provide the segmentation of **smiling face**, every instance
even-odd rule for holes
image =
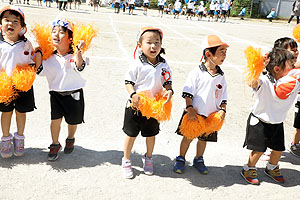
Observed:
[[[155,31],[147,31],[142,35],[141,40],[139,44],[139,46],[141,49],[141,50],[143,53],[152,64],[156,64],[157,60],[156,58],[159,53],[160,53],[161,47],[161,37],[159,33]]]
[[[297,47],[291,48],[290,46],[286,49],[293,54],[294,58],[294,62],[296,63],[297,61],[297,57],[298,59],[299,52]]]
[[[9,11],[5,11],[2,16],[1,21],[1,25],[4,37],[6,40],[17,41],[19,38],[19,33],[22,29],[21,21],[21,17],[13,14]]]
[[[59,50],[60,49],[66,49],[66,48],[70,50],[71,39],[69,38],[69,34],[67,30],[60,26],[54,26],[51,33],[52,42],[54,46],[55,47]]]
[[[209,53],[207,57],[211,59],[216,65],[221,65],[224,61],[226,57],[227,53],[227,50],[228,46],[224,45],[222,45],[218,47],[215,53],[215,54],[210,53],[212,52],[207,52]]]

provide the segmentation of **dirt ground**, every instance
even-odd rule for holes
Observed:
[[[76,135],[76,144],[74,152],[68,156],[62,153],[56,162],[47,162],[48,147],[51,143],[50,130],[50,111],[48,85],[45,78],[38,76],[34,85],[37,110],[28,114],[25,132],[25,156],[18,158],[0,159],[0,199],[169,199],[273,199],[298,199],[300,188],[300,159],[285,151],[280,161],[282,172],[286,179],[286,183],[280,185],[264,175],[265,161],[259,161],[257,165],[261,186],[248,185],[239,174],[243,165],[247,162],[249,151],[242,148],[245,134],[246,121],[254,99],[250,90],[244,82],[242,70],[246,63],[243,50],[250,45],[262,48],[263,53],[269,51],[275,40],[284,36],[292,37],[293,24],[288,26],[284,23],[270,23],[265,20],[241,20],[237,18],[230,18],[226,23],[193,20],[186,20],[184,16],[174,20],[172,15],[165,15],[160,19],[156,10],[150,10],[145,17],[140,9],[135,10],[133,15],[126,13],[115,14],[113,9],[101,8],[95,13],[91,7],[82,5],[80,10],[59,11],[54,3],[52,8],[38,7],[36,1],[30,1],[31,5],[19,5],[25,12],[26,20],[29,30],[35,22],[49,22],[59,17],[67,17],[75,22],[93,23],[99,30],[99,35],[94,39],[92,47],[84,56],[89,56],[91,63],[82,75],[88,81],[84,89],[86,102],[85,123],[79,126]],[[132,160],[135,177],[131,180],[123,179],[120,165],[123,151],[124,134],[122,130],[124,110],[127,97],[124,85],[124,75],[131,61],[136,43],[136,35],[139,28],[148,25],[160,27],[164,32],[163,46],[166,50],[165,57],[173,70],[173,86],[175,93],[173,100],[172,120],[161,124],[161,131],[157,138],[153,156],[155,171],[154,176],[148,176],[143,173],[141,157],[146,151],[144,138],[138,137],[133,148]],[[229,96],[226,122],[219,134],[218,143],[208,143],[204,158],[209,170],[209,175],[200,175],[192,166],[192,161],[195,154],[196,142],[192,143],[186,157],[188,162],[185,173],[181,175],[172,172],[174,158],[178,155],[181,138],[174,133],[181,115],[183,99],[181,95],[184,82],[189,72],[198,65],[201,57],[201,40],[208,34],[221,35],[230,46],[225,63],[221,66],[226,75]],[[293,133],[294,106],[291,107],[285,123],[286,148],[291,141]],[[63,147],[67,132],[67,127],[63,122],[60,138]],[[12,121],[11,133],[16,130],[15,120]],[[29,31],[26,35],[31,41],[35,40]],[[1,2],[0,7],[7,5],[7,2]]]

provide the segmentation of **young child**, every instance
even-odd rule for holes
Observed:
[[[164,52],[162,48],[161,49],[163,34],[160,29],[152,27],[144,27],[139,32],[137,38],[137,44],[141,51],[141,53],[130,68],[125,77],[126,88],[130,96],[130,101],[133,106],[127,106],[125,113],[123,130],[126,135],[124,147],[124,156],[122,160],[123,177],[128,178],[132,178],[133,174],[131,165],[130,156],[133,144],[140,131],[143,137],[146,137],[146,143],[147,151],[142,158],[144,166],[143,166],[145,174],[149,175],[153,175],[153,165],[152,154],[155,142],[155,137],[159,132],[159,123],[157,119],[144,117],[141,112],[136,110],[141,102],[141,98],[139,94],[143,92],[150,98],[153,99],[157,94],[164,93],[167,97],[165,104],[170,103],[172,95],[173,95],[171,71],[165,59],[159,55]]]
[[[135,6],[135,0],[128,0],[129,11],[129,15],[133,15],[133,11]]]
[[[16,6],[10,5],[1,9],[0,14],[1,31],[0,50],[0,65],[1,73],[6,73],[8,77],[13,78],[14,75],[14,71],[19,64],[32,64],[31,55],[33,50],[31,43],[23,36],[26,32],[25,16],[22,10]],[[28,91],[24,92],[13,89],[18,95],[16,99],[8,102],[4,102],[0,104],[1,118],[1,126],[3,135],[1,139],[1,156],[4,158],[8,158],[15,154],[15,156],[22,156],[24,153],[24,132],[26,121],[26,113],[33,111],[35,107],[33,88],[32,86]],[[14,110],[15,111],[16,117],[17,132],[15,132],[13,136],[10,132],[11,121]]]
[[[120,11],[120,0],[115,0],[114,9],[115,7],[115,13],[117,13],[117,15]]]
[[[178,157],[176,157],[176,161],[173,170],[177,173],[184,173],[185,157],[188,149],[193,139],[186,137],[181,128],[181,125],[186,114],[189,121],[197,121],[199,115],[206,119],[213,113],[217,111],[220,116],[221,120],[224,120],[226,112],[227,96],[227,85],[225,80],[224,73],[219,66],[223,63],[226,57],[227,49],[229,46],[225,43],[216,35],[210,35],[203,41],[203,53],[204,61],[200,65],[190,72],[185,84],[182,97],[185,99],[185,108],[176,133],[183,136],[180,146],[180,152]],[[203,155],[205,150],[207,141],[217,142],[217,131],[210,131],[208,136],[199,136],[197,143],[197,151],[192,165],[202,174],[207,174],[208,170],[204,163]]]
[[[199,22],[202,18],[204,14],[204,10],[205,6],[204,8],[204,2],[202,1],[200,1],[200,3],[198,7],[198,20]]]
[[[213,0],[210,4],[209,11],[208,15],[209,15],[208,20],[209,22],[211,18],[212,21],[214,19],[215,7],[215,3]]]
[[[85,80],[81,77],[80,72],[85,69],[86,64],[82,57],[81,51],[84,46],[84,42],[82,40],[77,47],[77,51],[74,53],[72,49],[73,31],[71,22],[65,19],[60,19],[53,22],[51,34],[52,43],[56,50],[53,53],[50,58],[44,60],[37,70],[37,73],[42,76],[46,76],[49,86],[50,91],[51,115],[51,123],[50,127],[51,131],[52,143],[49,148],[48,161],[55,161],[58,157],[58,153],[62,147],[59,141],[60,128],[63,116],[68,126],[68,136],[66,140],[66,145],[64,149],[64,153],[68,154],[72,152],[74,148],[74,144],[75,140],[74,136],[78,125],[84,121],[84,103],[83,88],[85,84]]]
[[[162,19],[163,15],[164,9],[166,1],[167,0],[158,0],[158,7],[159,17],[161,17]]]
[[[269,162],[268,162],[264,173],[277,182],[283,183],[285,180],[281,173],[278,163],[282,154],[285,149],[284,142],[284,133],[283,122],[289,109],[296,97],[299,86],[295,84],[295,88],[292,82],[288,82],[285,84],[281,84],[280,81],[291,78],[291,77],[286,76],[290,70],[294,68],[294,56],[288,51],[282,48],[273,48],[271,52],[268,54],[268,58],[265,64],[268,73],[261,76],[258,80],[250,81],[249,85],[254,91],[257,97],[247,122],[246,135],[244,145],[248,149],[252,150],[249,157],[247,165],[245,164],[241,173],[242,177],[249,183],[258,185],[259,183],[258,176],[256,170],[256,164],[267,148],[272,149]]]
[[[191,21],[191,19],[192,19],[194,7],[195,1],[193,0],[189,0],[187,4],[187,8],[186,17],[187,21],[189,16]]]
[[[296,110],[294,120],[294,128],[296,129],[294,134],[293,139],[289,148],[289,150],[293,156],[300,157],[300,143],[299,145],[300,139],[300,114],[299,110],[300,106],[300,96],[299,94],[297,98],[297,102],[295,105]],[[274,47],[282,48],[286,49],[293,54],[294,58],[295,68],[300,68],[300,62],[297,62],[297,59],[299,54],[297,42],[294,39],[286,37],[282,37],[284,38],[277,39],[274,44]]]
[[[144,6],[143,13],[145,15],[147,15],[147,11],[149,7],[150,3],[150,1],[148,0],[144,0],[143,3],[143,8]]]
[[[176,0],[175,5],[174,3],[174,8],[175,12],[174,15],[174,20],[176,17],[176,15],[178,20],[181,9],[182,3],[178,0]]]

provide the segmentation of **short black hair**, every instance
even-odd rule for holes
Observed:
[[[140,37],[139,41],[141,44],[143,34],[147,32],[153,32],[158,33],[160,37],[160,41],[162,42],[162,38],[161,33],[157,30],[147,30],[144,32],[143,33]]]
[[[2,26],[2,18],[5,12],[9,12],[12,16],[13,15],[17,17],[20,17],[21,25],[23,27],[25,27],[26,26],[23,16],[18,12],[14,10],[8,10],[4,11],[2,14],[1,12],[0,19],[0,23]]]
[[[206,55],[204,54],[208,51],[211,52],[214,56],[218,48],[219,47],[221,46],[215,46],[217,47],[213,47],[204,49],[203,55],[205,60],[207,59]]]
[[[274,43],[274,48],[282,48],[287,49],[289,46],[292,50],[294,48],[298,48],[297,42],[293,39],[288,37],[285,37],[277,39]]]
[[[268,56],[270,59],[269,63],[267,64],[266,69],[268,72],[274,76],[274,67],[277,66],[283,69],[285,68],[285,65],[286,61],[295,59],[291,52],[283,48],[278,48],[276,47],[271,50],[271,51],[268,55]]]

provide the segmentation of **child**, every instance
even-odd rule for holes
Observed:
[[[94,0],[93,4],[94,10],[95,11],[99,12],[98,11],[98,9],[100,1],[101,0]]]
[[[181,9],[182,3],[178,0],[176,0],[175,5],[174,3],[174,8],[175,12],[174,15],[174,20],[176,17],[176,15],[178,20]]]
[[[155,137],[159,132],[159,122],[154,118],[147,118],[141,114],[141,112],[136,110],[141,102],[141,98],[138,93],[144,92],[151,99],[159,93],[164,92],[167,97],[165,104],[168,104],[173,94],[171,72],[166,60],[159,55],[164,52],[162,48],[161,49],[163,34],[160,29],[152,27],[144,27],[139,32],[137,38],[137,46],[141,49],[141,53],[127,73],[125,79],[126,88],[130,96],[130,102],[132,102],[132,106],[127,106],[125,113],[123,130],[126,135],[124,147],[124,156],[122,159],[123,178],[132,178],[133,174],[131,166],[130,156],[133,145],[136,138],[140,131],[143,137],[146,137],[146,143],[147,151],[142,158],[144,166],[143,166],[145,174],[149,175],[153,175],[153,165],[152,154],[155,142]],[[165,87],[166,91],[163,91]]]
[[[84,112],[84,103],[83,88],[85,84],[85,80],[81,77],[80,72],[84,70],[86,64],[82,57],[81,52],[84,45],[83,41],[76,47],[77,51],[74,53],[72,49],[73,31],[71,23],[65,19],[53,21],[51,35],[52,43],[56,50],[53,53],[47,60],[43,61],[42,65],[38,68],[37,73],[42,76],[46,76],[49,86],[50,91],[51,115],[51,124],[50,126],[52,139],[52,143],[49,148],[48,161],[55,161],[58,157],[58,152],[60,151],[61,147],[59,140],[60,128],[63,116],[68,125],[68,136],[66,140],[66,145],[64,149],[64,153],[68,154],[72,152],[74,148],[74,144],[75,140],[74,136],[77,128],[77,124],[81,124],[83,122]]]
[[[267,20],[268,18],[271,23],[272,21],[276,16],[276,12],[275,8],[271,8],[273,9],[271,11],[267,17]]]
[[[80,9],[81,0],[75,0],[75,9]],[[77,6],[77,7],[76,8],[76,6]]]
[[[144,10],[143,14],[146,15],[147,15],[147,11],[149,7],[150,1],[148,0],[144,0],[143,3]]]
[[[189,16],[191,21],[192,17],[194,8],[195,1],[193,0],[189,0],[187,4],[187,8],[186,17],[187,21]]]
[[[198,7],[198,20],[199,22],[202,18],[204,14],[204,3],[205,2],[201,1]]]
[[[209,11],[208,15],[209,15],[208,21],[210,21],[210,17],[213,21],[215,10],[215,3],[213,0],[210,4]]]
[[[224,22],[225,23],[226,22],[226,18],[229,7],[229,5],[228,1],[224,1],[223,5],[222,3],[221,16],[221,21],[219,22]]]
[[[295,105],[296,110],[295,114],[294,123],[294,127],[296,130],[294,134],[293,139],[289,148],[289,150],[293,156],[300,157],[300,143],[299,145],[300,137],[300,114],[299,110],[300,106],[300,98],[299,94],[297,98],[297,102]],[[277,47],[286,49],[293,54],[294,58],[295,66],[296,68],[300,68],[300,62],[297,62],[297,58],[299,54],[297,42],[293,39],[292,38],[284,37],[285,38],[281,38],[275,41],[274,46],[274,48]]]
[[[285,180],[281,173],[278,163],[283,151],[285,150],[284,141],[284,135],[283,122],[289,109],[296,97],[299,87],[297,86],[292,90],[285,93],[288,89],[293,88],[290,83],[280,85],[280,81],[283,80],[290,70],[294,68],[294,56],[287,50],[280,48],[273,48],[271,52],[268,55],[268,59],[265,64],[268,72],[266,75],[262,75],[258,80],[250,81],[249,86],[253,88],[257,98],[248,119],[247,124],[246,135],[244,145],[248,149],[252,150],[249,157],[248,163],[244,165],[241,175],[248,183],[258,185],[259,183],[258,177],[255,166],[257,162],[266,150],[268,148],[272,149],[269,162],[268,162],[264,173],[279,183],[283,183]]]
[[[200,66],[191,71],[187,79],[184,87],[182,96],[185,100],[185,109],[176,132],[180,135],[185,135],[182,131],[181,126],[184,116],[187,115],[189,121],[195,121],[199,115],[205,118],[209,117],[212,113],[217,112],[220,116],[221,120],[224,120],[226,112],[227,96],[227,86],[223,72],[219,66],[223,63],[226,57],[227,49],[229,46],[225,43],[216,35],[210,35],[203,41],[203,52],[204,62],[201,63]],[[202,174],[207,174],[208,170],[204,163],[203,155],[205,150],[207,141],[217,142],[217,131],[208,132],[209,136],[199,136],[197,143],[197,152],[192,165]],[[180,146],[180,152],[178,157],[176,157],[176,161],[173,170],[177,173],[184,173],[185,157],[188,149],[193,139],[183,136]]]
[[[114,9],[115,7],[115,13],[117,13],[117,15],[120,11],[120,0],[115,0]]]
[[[1,9],[0,14],[1,31],[0,50],[0,69],[11,78],[14,76],[14,71],[18,64],[32,64],[31,55],[33,50],[31,44],[24,36],[26,32],[25,16],[21,9],[12,5],[11,6],[7,6]],[[34,110],[35,106],[34,100],[33,87],[27,91],[23,92],[14,90],[19,94],[17,98],[9,102],[0,104],[1,118],[1,126],[3,134],[1,141],[1,155],[3,158],[7,158],[11,157],[13,153],[17,156],[22,156],[24,153],[24,132],[26,120],[26,113]],[[17,130],[13,135],[10,133],[11,119],[15,109]]]
[[[129,15],[133,15],[133,11],[135,6],[135,0],[128,0],[129,14]]]
[[[167,0],[158,0],[158,7],[159,15],[162,19],[163,16],[164,8],[166,1]]]

